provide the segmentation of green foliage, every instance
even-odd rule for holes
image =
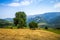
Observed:
[[[45,28],[46,29],[48,29],[47,25]]]
[[[8,29],[12,29],[14,27],[10,26],[6,26],[3,28]]]
[[[14,18],[14,23],[16,27],[18,23],[18,19],[16,18]]]
[[[14,18],[14,22],[15,26],[18,26],[18,28],[22,28],[26,27],[26,14],[23,12],[16,12],[15,16],[17,17]]]
[[[33,29],[38,28],[38,24],[37,23],[32,21],[32,22],[29,23],[30,30],[31,29]]]
[[[60,28],[55,28],[59,30],[60,30]]]
[[[57,29],[49,28],[47,31],[53,32],[59,34],[60,34],[60,30]]]
[[[49,28],[46,30],[45,28],[41,28],[39,29],[44,30],[52,32],[58,34],[60,34],[60,29],[50,28]]]
[[[12,23],[6,20],[0,19],[0,28],[6,28],[4,27],[12,25]]]

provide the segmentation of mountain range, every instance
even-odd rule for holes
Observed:
[[[59,25],[60,27],[60,12],[48,12],[44,14],[31,15],[27,16],[27,23],[31,23],[29,22],[34,21],[38,23],[45,23],[56,26],[57,25]],[[3,20],[9,20],[7,21],[13,22],[13,18],[7,18]]]
[[[29,22],[34,21],[38,23],[46,23],[50,25],[50,27],[55,27],[53,28],[58,27],[60,28],[60,12],[47,12],[49,13],[35,15],[31,16],[28,16],[27,21],[27,23],[31,23]]]
[[[60,12],[48,12],[48,13],[35,15],[31,16],[28,16],[27,21],[28,19],[28,22],[33,20],[41,22],[39,21],[43,22],[41,21],[50,22],[52,18],[54,21],[55,17],[56,17],[60,16]]]
[[[6,20],[12,22],[13,22],[13,18],[6,18],[3,20]]]
[[[0,28],[4,28],[2,27],[8,26],[12,24],[11,22],[3,19],[0,19]]]

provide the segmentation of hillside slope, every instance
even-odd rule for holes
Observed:
[[[60,39],[60,35],[58,34],[57,34],[43,30],[35,30],[23,29],[0,29],[0,40],[59,40]]]
[[[0,28],[2,28],[6,26],[12,25],[12,23],[6,20],[2,19],[0,19]]]

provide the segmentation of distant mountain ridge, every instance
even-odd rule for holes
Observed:
[[[3,20],[6,20],[12,22],[13,22],[13,18],[6,18]]]
[[[56,16],[60,16],[60,12],[48,12],[48,13],[36,15],[30,16],[28,16],[27,20],[29,21],[36,20],[37,18],[37,20],[41,19],[48,22],[53,18],[58,17]]]
[[[47,12],[49,13],[41,14],[33,15],[27,16],[27,23],[32,22],[30,21],[42,22],[42,21],[46,22],[50,22],[56,18],[58,16],[60,16],[60,12]],[[13,22],[13,18],[6,18],[3,20],[7,20]]]
[[[60,23],[60,12],[48,12],[44,14],[31,15],[27,16],[27,23],[31,23],[29,22],[34,21],[38,23],[47,23],[51,25],[53,24],[53,25]],[[13,18],[7,18],[3,20],[9,20],[7,21],[13,22]],[[60,24],[59,24],[59,25],[60,25]]]
[[[58,27],[58,22],[60,23],[60,16],[60,12],[48,12],[48,13],[36,15],[30,16],[32,17],[29,16],[27,23],[32,22],[30,21],[34,21],[38,23],[42,23],[43,22],[49,24],[49,25],[54,26],[57,24]],[[59,23],[59,27],[60,25]],[[54,23],[55,22],[57,23]]]
[[[9,21],[2,19],[0,19],[0,28],[2,28],[11,24]]]
[[[50,19],[52,19],[58,16],[60,16],[60,12],[49,12],[42,15],[42,17],[46,19],[48,20],[46,21],[50,21]]]

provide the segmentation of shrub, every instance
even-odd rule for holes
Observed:
[[[46,29],[48,29],[47,25],[45,28]]]
[[[32,22],[29,23],[29,28],[32,29],[38,28],[38,24],[37,23],[32,21]]]
[[[60,30],[60,28],[55,28],[59,30]]]

